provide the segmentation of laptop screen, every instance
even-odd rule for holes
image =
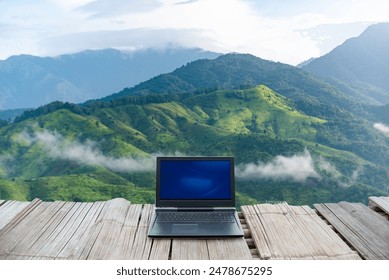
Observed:
[[[227,207],[234,206],[234,162],[232,157],[157,157],[157,206],[173,207],[184,206],[192,207],[201,206],[208,206],[210,207],[223,206]]]

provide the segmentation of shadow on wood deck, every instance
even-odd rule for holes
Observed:
[[[53,202],[44,202],[38,199],[31,202],[0,201],[0,259],[114,259],[118,260],[131,259],[143,260],[160,259],[164,260],[175,259],[340,259],[389,259],[389,197],[370,197],[369,207],[362,204],[345,202],[314,205],[316,210],[306,206],[291,206],[287,204],[265,204],[242,206],[240,216],[246,237],[221,239],[155,239],[147,237],[148,226],[154,206],[148,205],[132,204],[124,199],[115,199],[105,202],[83,203],[57,201]]]

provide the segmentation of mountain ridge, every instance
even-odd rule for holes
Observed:
[[[78,103],[91,99],[100,98],[110,93],[141,82],[161,73],[166,73],[188,62],[205,57],[217,57],[219,54],[196,49],[170,49],[162,51],[150,49],[131,53],[112,49],[89,50],[73,54],[68,54],[55,57],[40,57],[29,55],[12,56],[6,60],[0,61],[0,109],[34,108],[55,101]]]
[[[310,73],[290,65],[264,60],[249,54],[240,54],[232,53],[230,54],[222,55],[215,59],[204,59],[188,63],[185,67],[181,67],[170,73],[159,75],[134,87],[125,89],[118,93],[102,98],[101,101],[109,101],[118,98],[134,95],[177,93],[191,91],[221,89],[235,89],[253,87],[260,84],[263,84],[276,91],[293,100],[298,109],[314,115],[320,117],[321,111],[328,111],[333,110],[333,103],[352,111],[359,111],[364,104],[355,101],[336,87],[327,82],[318,78]],[[342,113],[338,111],[332,114],[337,114]],[[322,110],[321,107],[327,107]]]
[[[351,95],[371,104],[379,104],[383,105],[389,102],[389,82],[385,74],[389,71],[389,56],[387,51],[389,48],[389,23],[380,23],[368,27],[360,36],[346,40],[345,42],[327,54],[319,58],[314,59],[301,68],[305,70],[327,79],[334,84],[346,83],[343,89]]]

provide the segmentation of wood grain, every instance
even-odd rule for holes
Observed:
[[[315,206],[319,212],[331,225],[327,224],[313,209],[307,206],[291,206],[287,204],[262,204],[242,206],[240,218],[245,232],[245,237],[237,238],[204,239],[188,238],[183,239],[173,238],[150,239],[147,235],[154,210],[154,205],[131,204],[128,200],[119,198],[107,201],[82,203],[58,201],[46,202],[36,199],[31,202],[2,201],[0,205],[0,259],[112,259],[123,260],[127,259],[146,260],[202,260],[249,259],[253,257],[261,259],[360,259],[358,253],[366,259],[389,259],[389,222],[386,216],[382,216],[363,204],[354,203],[319,204]],[[370,197],[371,205],[386,211],[389,198]],[[332,229],[337,230],[346,242]],[[349,243],[357,252],[350,248]]]
[[[241,208],[251,231],[251,234],[261,259],[336,259],[340,258],[351,259],[359,259],[358,255],[349,248],[341,239],[323,220],[321,220],[311,208],[307,206],[292,206],[285,203],[277,205],[264,204],[249,206],[245,206]]]
[[[364,259],[389,259],[389,221],[368,207],[360,203],[355,203],[341,202],[339,203],[333,203],[319,204],[315,205],[316,209],[330,222],[334,227],[359,253]]]

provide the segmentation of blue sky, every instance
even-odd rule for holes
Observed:
[[[136,50],[145,48],[188,47],[197,47],[218,52],[232,52],[251,53],[262,58],[295,65],[307,59],[325,54],[348,38],[358,36],[368,25],[379,22],[389,22],[389,5],[386,0],[295,0],[154,0],[0,0],[0,59],[19,54],[30,54],[44,56],[53,56],[66,53],[73,53],[87,49],[116,48],[130,50]]]

